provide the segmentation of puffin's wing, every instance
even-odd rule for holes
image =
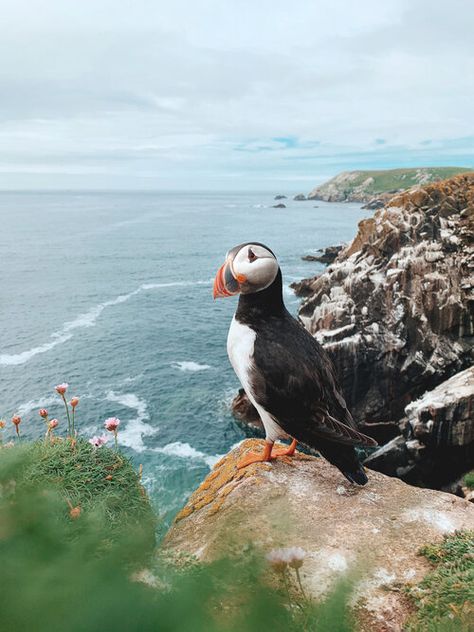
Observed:
[[[369,446],[377,445],[374,440],[359,432],[347,407],[332,366],[331,360],[320,344],[308,333],[305,328],[288,314],[287,318],[274,323],[269,327],[262,327],[257,333],[254,348],[253,367],[251,373],[252,390],[257,403],[265,409],[289,435],[311,446],[320,438],[347,445],[363,444]]]

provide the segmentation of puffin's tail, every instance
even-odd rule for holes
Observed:
[[[322,456],[328,460],[331,464],[335,465],[350,482],[360,485],[364,485],[368,482],[368,478],[366,474],[363,466],[360,462],[357,452],[354,446],[348,445],[338,444],[334,442],[326,441],[319,441],[318,450]]]
[[[368,478],[362,465],[359,464],[357,469],[353,470],[345,470],[340,468],[343,474],[351,483],[355,483],[359,485],[364,485],[368,482]]]

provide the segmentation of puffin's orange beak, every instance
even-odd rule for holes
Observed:
[[[213,295],[214,299],[221,297],[227,297],[239,294],[241,287],[239,286],[247,280],[244,275],[235,275],[232,271],[231,263],[228,259],[218,270],[214,281],[213,290]]]

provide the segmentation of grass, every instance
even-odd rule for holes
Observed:
[[[426,546],[419,552],[431,562],[432,568],[419,585],[409,589],[409,594],[413,600],[417,610],[410,624],[409,630],[422,632],[455,631],[473,631],[472,622],[474,618],[474,531],[465,531],[446,536],[440,544]]]
[[[407,168],[384,170],[375,170],[359,171],[353,172],[359,174],[351,181],[345,181],[340,185],[347,197],[355,188],[359,186],[369,177],[374,181],[364,187],[364,192],[373,195],[384,192],[395,191],[401,189],[406,189],[419,184],[419,180],[418,175],[420,171],[429,173],[430,181],[442,180],[458,174],[472,171],[474,169],[469,168],[453,167],[429,167],[425,168]]]
[[[327,601],[314,604],[275,588],[266,562],[250,551],[235,559],[202,565],[195,562],[178,565],[156,556],[153,551],[154,518],[136,472],[122,455],[104,447],[96,450],[85,441],[57,440],[53,442],[17,443],[14,447],[0,449],[0,564],[2,583],[0,594],[0,632],[22,632],[29,629],[38,632],[101,632],[112,628],[116,632],[308,632],[313,630],[343,632],[352,630],[347,605],[351,585],[340,585]],[[148,567],[154,586],[132,580],[131,574]],[[71,512],[78,506],[80,513]]]
[[[464,482],[466,486],[470,489],[474,489],[474,470],[472,470],[464,476]]]

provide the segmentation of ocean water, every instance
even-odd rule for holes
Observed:
[[[31,192],[0,194],[0,416],[8,419],[17,412],[24,418],[21,428],[25,437],[39,437],[44,430],[37,409],[45,406],[65,430],[64,412],[53,385],[66,380],[70,385],[69,394],[81,397],[77,413],[79,432],[86,437],[102,432],[104,419],[112,415],[121,418],[119,444],[136,465],[143,464],[143,480],[160,515],[168,523],[219,457],[245,436],[230,414],[230,402],[239,385],[226,356],[226,336],[237,298],[212,300],[212,280],[228,249],[241,242],[255,240],[268,244],[278,255],[284,276],[286,305],[295,314],[300,303],[287,286],[291,282],[321,271],[321,264],[303,262],[300,257],[328,245],[351,240],[359,220],[369,214],[357,205],[286,201],[287,209],[273,209],[273,196],[267,193],[164,193]],[[3,439],[13,438],[13,426],[9,423]]]

